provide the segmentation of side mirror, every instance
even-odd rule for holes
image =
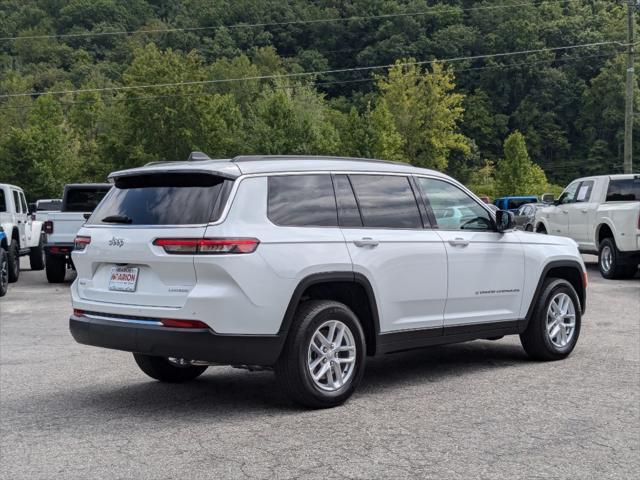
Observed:
[[[551,204],[555,203],[555,198],[553,194],[551,193],[547,193],[542,195],[542,202],[546,204]]]
[[[496,217],[495,219],[498,232],[502,232],[510,230],[514,228],[515,224],[515,217],[513,213],[505,210],[498,210],[496,213]]]
[[[83,216],[84,219],[87,220],[90,218],[91,214],[92,213],[84,213]]]

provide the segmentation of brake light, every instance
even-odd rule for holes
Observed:
[[[640,214],[639,212],[638,219],[637,227],[640,231]]]
[[[166,327],[181,328],[207,329],[209,328],[207,324],[198,320],[191,320],[169,319],[160,319],[161,324]]]
[[[52,234],[54,230],[53,221],[49,220],[46,220],[43,224],[43,229],[45,234]]]
[[[160,238],[153,241],[153,245],[163,247],[166,253],[175,254],[241,254],[254,252],[260,243],[258,239],[252,238],[206,238],[202,239],[172,238]]]
[[[81,251],[85,249],[87,245],[91,244],[91,237],[89,236],[81,236],[79,235],[75,237],[74,244],[74,250],[79,251]]]
[[[77,317],[85,316],[84,315],[84,310],[78,309],[73,309],[73,315]]]

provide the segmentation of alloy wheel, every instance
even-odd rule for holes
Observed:
[[[357,353],[355,340],[353,334],[347,325],[337,320],[328,320],[318,327],[312,336],[308,349],[308,370],[315,385],[324,391],[333,392],[338,390],[350,382],[355,370]]]
[[[565,293],[558,293],[551,299],[547,312],[546,331],[549,339],[554,346],[558,348],[565,348],[572,340],[575,333],[576,317],[576,313],[574,303],[570,296]]]
[[[613,262],[613,254],[610,245],[605,245],[602,250],[601,255],[601,264],[602,268],[605,272],[609,272],[612,266]]]

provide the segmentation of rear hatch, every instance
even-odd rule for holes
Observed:
[[[91,216],[82,234],[91,238],[84,250],[73,253],[78,271],[78,293],[82,299],[130,305],[179,308],[184,305],[189,293],[196,283],[194,257],[188,250],[168,253],[166,247],[157,244],[159,239],[169,239],[174,242],[202,239],[208,223],[218,219],[227,200],[232,181],[212,173],[164,172],[151,172],[116,178],[115,185]]]

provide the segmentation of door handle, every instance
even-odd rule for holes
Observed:
[[[358,240],[354,240],[354,245],[358,247],[375,247],[379,245],[379,242],[369,237],[363,237],[362,239]]]
[[[568,211],[566,210],[562,210],[563,215],[564,214],[568,214]]]
[[[469,245],[469,241],[462,238],[456,238],[448,241],[450,245],[455,246],[465,247]]]
[[[581,209],[581,212],[586,214],[587,212],[588,214],[588,210],[586,209]]]

